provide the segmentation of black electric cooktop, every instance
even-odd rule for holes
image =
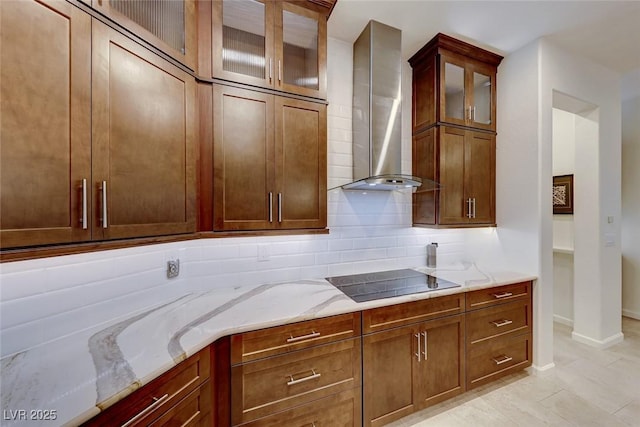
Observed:
[[[387,271],[353,275],[330,277],[325,279],[356,302],[362,302],[405,295],[457,287],[461,286],[460,285],[413,270],[409,269]]]

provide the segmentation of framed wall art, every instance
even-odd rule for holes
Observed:
[[[573,203],[573,175],[553,176],[553,214],[574,214]]]

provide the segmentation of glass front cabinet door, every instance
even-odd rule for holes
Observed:
[[[213,10],[212,65],[213,77],[325,99],[326,93],[326,15],[299,5],[280,1],[246,0],[224,0],[213,2]]]
[[[495,130],[495,73],[490,66],[463,58],[442,54],[440,58],[440,121],[447,123],[489,130]]]

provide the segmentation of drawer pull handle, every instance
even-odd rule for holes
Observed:
[[[298,379],[294,379],[293,375],[289,375],[290,379],[287,383],[288,386],[294,385],[300,383],[314,379],[318,378],[322,375],[319,373],[315,373],[315,369],[311,369],[312,375]]]
[[[140,412],[128,421],[121,426],[126,427],[132,425],[145,416],[154,410],[163,403],[169,398],[169,394],[165,394],[165,395],[159,398],[153,397],[154,402]]]
[[[493,294],[494,297],[498,299],[509,297],[513,295],[511,292],[504,292],[497,294]]]
[[[495,321],[490,322],[495,326],[499,328],[513,323],[513,321],[507,319],[503,319],[505,320]]]
[[[289,343],[297,342],[303,340],[319,337],[322,334],[313,330],[312,329],[312,333],[309,334],[296,337],[293,337],[293,335],[289,336],[291,337],[286,340],[288,344]]]
[[[505,355],[503,355],[498,358],[493,358],[494,363],[497,365],[502,365],[500,364],[506,363],[512,360],[513,360],[513,358]]]
[[[426,361],[428,357],[427,353],[428,341],[428,335],[427,331],[423,331],[422,334],[424,338],[424,346],[423,353],[425,362]]]

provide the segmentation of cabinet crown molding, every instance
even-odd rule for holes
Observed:
[[[497,67],[501,62],[503,57],[497,54],[462,41],[442,33],[438,33],[425,45],[408,60],[412,67],[434,53],[441,53],[443,50],[459,54]]]

